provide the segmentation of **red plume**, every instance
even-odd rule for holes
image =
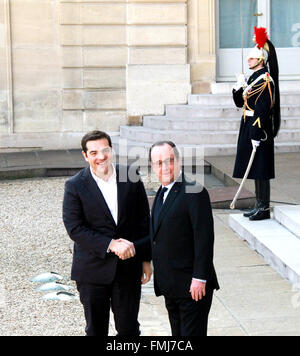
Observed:
[[[258,48],[263,48],[268,39],[269,39],[266,28],[260,27],[261,28],[254,27],[255,41],[257,44]]]

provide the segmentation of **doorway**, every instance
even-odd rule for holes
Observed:
[[[254,45],[252,39],[254,31],[253,26],[266,27],[270,38],[276,49],[279,63],[280,77],[281,80],[300,80],[300,68],[299,64],[300,56],[300,0],[216,0],[217,10],[217,32],[217,81],[225,82],[228,81],[235,81],[236,75],[243,72],[249,75],[247,64],[247,55],[249,51]]]

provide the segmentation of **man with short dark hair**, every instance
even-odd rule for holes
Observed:
[[[111,139],[106,133],[99,131],[94,131],[86,134],[82,139],[82,153],[89,166],[81,171],[66,182],[63,206],[63,220],[67,231],[71,239],[75,242],[74,249],[71,279],[76,281],[77,286],[84,309],[86,321],[86,332],[88,336],[108,336],[110,305],[114,314],[115,326],[119,336],[136,336],[140,334],[138,319],[141,291],[141,285],[149,281],[152,273],[150,264],[151,256],[148,240],[149,226],[149,205],[143,184],[139,178],[135,183],[130,181],[128,175],[128,167],[115,166],[111,163],[113,157]],[[127,181],[120,180],[127,175]]]
[[[211,205],[207,190],[203,187],[187,181],[182,171],[179,153],[175,143],[168,141],[162,141],[154,144],[151,148],[149,154],[150,161],[154,171],[162,185],[156,195],[152,210],[150,229],[150,233],[152,245],[152,257],[154,269],[154,284],[156,296],[164,295],[172,332],[172,336],[202,336],[207,335],[207,328],[208,318],[213,296],[213,290],[219,287],[213,264],[214,227]]]
[[[99,140],[106,139],[109,147],[112,148],[112,144],[111,137],[106,133],[101,131],[95,130],[93,131],[91,131],[84,135],[81,140],[81,144],[82,152],[87,153],[87,142],[91,141],[95,141]]]

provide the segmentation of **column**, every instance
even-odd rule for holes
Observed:
[[[192,89],[193,93],[203,93],[210,92],[210,83],[216,80],[216,62],[215,29],[215,0],[188,0],[188,59],[191,66],[191,73]]]

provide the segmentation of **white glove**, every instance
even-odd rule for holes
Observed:
[[[260,145],[260,141],[252,140],[251,141],[253,149],[255,148],[255,151]]]
[[[245,88],[247,85],[247,80],[244,74],[242,73],[236,75],[237,81],[233,88],[233,89],[238,90],[241,88]]]

